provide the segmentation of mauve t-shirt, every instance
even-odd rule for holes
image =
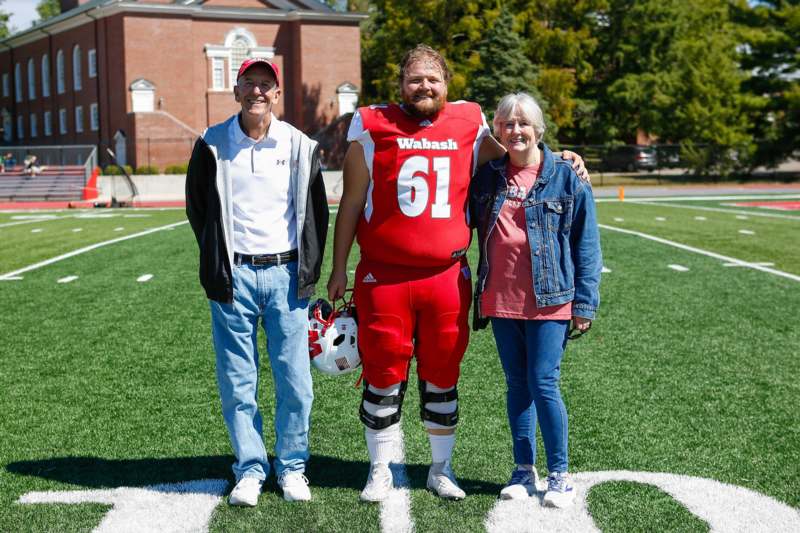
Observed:
[[[539,164],[526,167],[516,167],[509,162],[507,166],[507,183],[508,193],[488,242],[488,258],[490,267],[485,289],[481,296],[481,313],[486,316],[517,319],[540,320],[571,320],[571,303],[538,308],[532,285],[532,273],[531,254],[526,232],[525,210],[522,204],[535,182],[540,169]]]

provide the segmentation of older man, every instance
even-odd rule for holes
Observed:
[[[341,297],[347,284],[346,263],[355,236],[362,254],[355,276],[355,300],[359,313],[359,340],[365,377],[360,413],[372,466],[361,499],[367,501],[385,500],[393,483],[389,465],[400,434],[399,422],[411,356],[416,356],[422,417],[430,441],[432,460],[426,486],[442,498],[461,499],[466,495],[458,485],[450,465],[458,416],[458,381],[460,365],[468,343],[468,312],[471,298],[470,273],[465,256],[471,237],[466,215],[468,184],[478,165],[501,156],[505,151],[492,137],[478,103],[447,101],[448,67],[441,54],[422,44],[405,54],[399,72],[401,103],[360,108],[354,117],[347,137],[351,143],[344,161],[344,189],[335,228],[333,269],[328,285],[329,298]]]
[[[255,506],[270,467],[262,435],[262,418],[258,407],[259,357],[256,339],[259,320],[266,333],[268,354],[275,384],[275,470],[285,501],[310,501],[311,495],[304,472],[308,454],[309,417],[313,396],[308,354],[307,319],[308,300],[318,279],[327,231],[328,211],[316,143],[288,124],[277,119],[271,112],[281,95],[278,67],[262,58],[245,60],[238,71],[234,95],[242,111],[205,131],[194,147],[188,170],[186,186],[187,214],[200,249],[200,279],[210,303],[218,385],[224,419],[236,459],[233,468],[237,483],[228,500],[231,505]]]

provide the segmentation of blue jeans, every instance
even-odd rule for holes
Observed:
[[[514,459],[516,464],[534,464],[536,455],[536,426],[538,418],[546,453],[548,472],[566,472],[568,468],[568,429],[567,414],[559,388],[560,364],[566,344],[569,321],[541,320],[522,320],[492,317],[491,321],[495,340],[507,383],[507,410],[512,437]]]
[[[216,369],[222,412],[236,459],[233,468],[237,481],[243,477],[265,479],[270,469],[262,434],[262,417],[257,404],[260,362],[257,344],[257,326],[260,319],[266,333],[268,353],[275,386],[275,469],[277,477],[287,470],[303,472],[309,455],[308,436],[313,392],[308,349],[308,299],[297,299],[297,261],[282,265],[256,266],[245,264],[233,267],[233,304],[227,304],[210,300],[213,339],[216,353]]]

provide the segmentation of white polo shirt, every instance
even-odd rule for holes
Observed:
[[[287,124],[278,120],[273,114],[267,134],[259,141],[252,140],[242,130],[238,119],[230,122],[229,135],[235,154],[230,164],[232,187],[234,242],[234,252],[252,255],[281,253],[297,248],[296,214],[291,187],[291,130]]]

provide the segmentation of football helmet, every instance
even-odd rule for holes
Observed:
[[[357,336],[357,319],[352,299],[344,301],[338,308],[334,309],[332,305],[323,299],[318,299],[309,308],[309,353],[313,367],[324,373],[330,375],[342,375],[353,371],[361,365],[361,359],[358,351]]]

